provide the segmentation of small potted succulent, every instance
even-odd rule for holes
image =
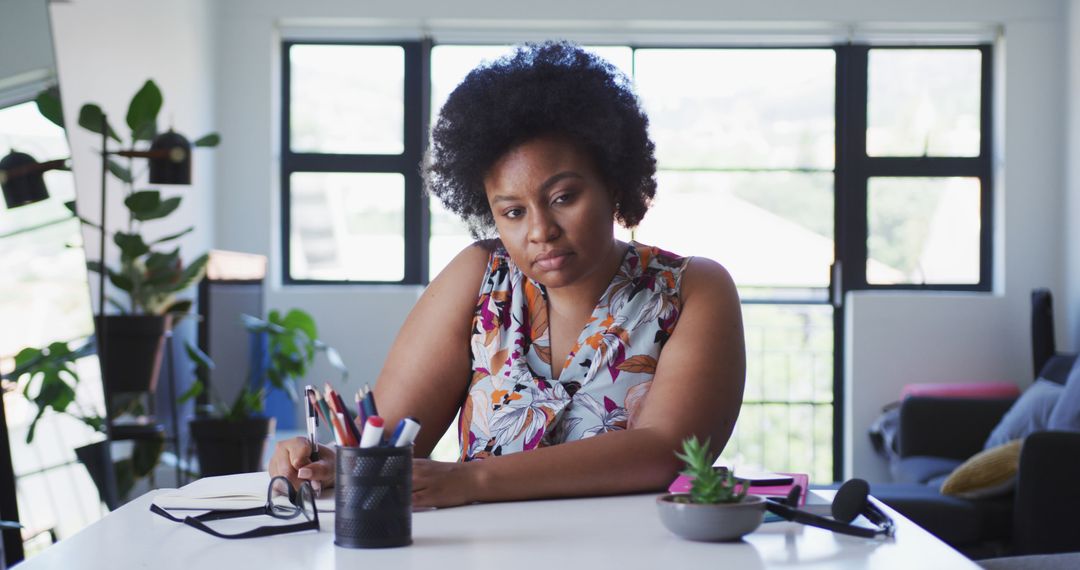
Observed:
[[[726,469],[715,469],[708,438],[703,444],[694,436],[683,441],[682,451],[675,455],[686,464],[682,474],[692,479],[690,493],[665,494],[657,498],[657,505],[663,524],[676,535],[690,540],[703,541],[726,541],[737,540],[758,528],[763,521],[765,512],[765,501],[761,496],[747,494],[750,482],[735,477],[734,472]]]

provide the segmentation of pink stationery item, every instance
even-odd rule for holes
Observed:
[[[805,504],[809,478],[807,474],[795,473],[778,473],[789,477],[794,481],[790,483],[781,485],[753,485],[748,489],[748,493],[768,497],[780,497],[785,498],[793,486],[799,485],[801,489],[799,500],[800,507]],[[681,474],[669,485],[668,492],[673,493],[690,493],[692,478]],[[738,477],[738,471],[735,476]]]
[[[1008,382],[972,382],[968,383],[914,383],[905,385],[902,389],[900,400],[913,396],[951,398],[975,398],[984,399],[1007,398],[1015,398],[1019,396],[1020,391],[1016,384]]]

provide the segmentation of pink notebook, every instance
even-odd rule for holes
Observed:
[[[766,486],[762,485],[749,487],[748,493],[770,497],[786,497],[791,488],[795,485],[799,485],[801,489],[799,500],[799,506],[805,505],[808,482],[808,475],[797,473],[779,473],[793,478],[793,483],[782,485],[774,485]],[[670,485],[668,489],[669,493],[690,493],[692,478],[685,475],[680,474]]]

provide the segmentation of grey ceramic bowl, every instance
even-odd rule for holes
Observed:
[[[765,511],[765,501],[761,496],[747,495],[740,503],[716,504],[711,505],[676,502],[674,498],[681,495],[668,494],[657,497],[656,502],[661,520],[670,531],[685,539],[699,541],[734,541],[758,528],[763,522]]]

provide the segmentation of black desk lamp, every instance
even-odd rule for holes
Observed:
[[[39,164],[31,155],[13,150],[0,161],[0,184],[6,205],[10,209],[46,200],[49,196],[43,177],[44,171],[65,168],[66,160],[54,160]]]

